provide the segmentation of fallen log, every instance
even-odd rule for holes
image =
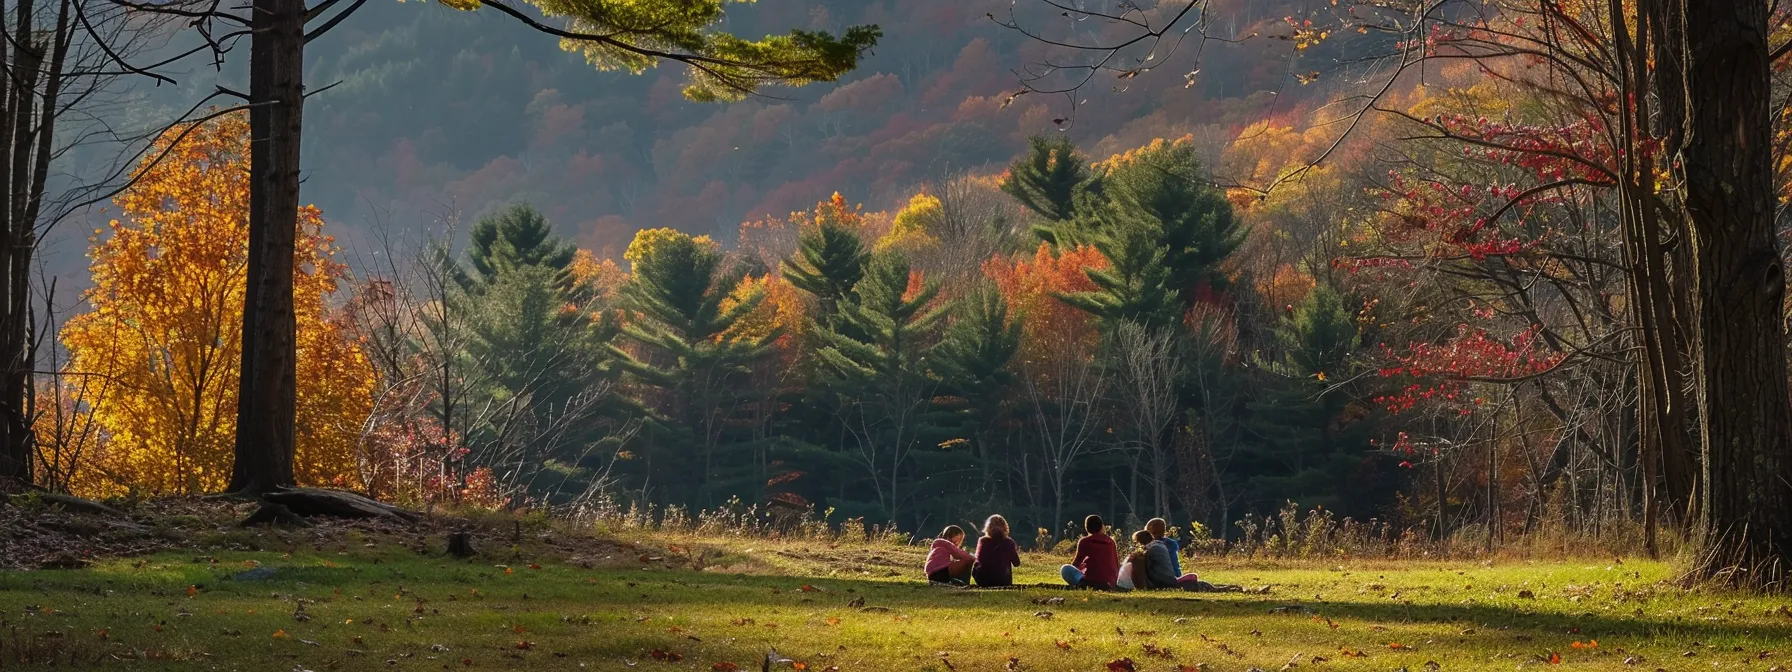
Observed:
[[[347,491],[315,488],[295,488],[266,493],[260,496],[264,504],[283,506],[298,517],[312,517],[319,516],[362,519],[373,518],[392,518],[415,523],[419,518],[418,514]]]

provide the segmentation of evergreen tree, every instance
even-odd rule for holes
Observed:
[[[1010,164],[1008,179],[1002,184],[1002,189],[1028,208],[1050,222],[1067,222],[1076,218],[1080,194],[1090,186],[1093,175],[1086,161],[1078,154],[1070,139],[1061,136],[1055,140],[1033,135],[1029,141],[1029,154]]]
[[[841,304],[836,325],[815,325],[822,346],[817,353],[826,387],[835,401],[849,440],[845,450],[867,472],[883,513],[894,521],[914,494],[907,490],[910,458],[935,426],[931,400],[939,384],[928,374],[943,309],[930,306],[939,289],[938,282],[927,281],[911,294],[911,266],[905,255],[894,251],[872,255],[850,301]]]
[[[1380,492],[1360,478],[1359,473],[1378,473],[1376,469],[1362,469],[1368,456],[1373,424],[1353,416],[1367,412],[1345,381],[1351,377],[1349,358],[1357,344],[1358,334],[1353,318],[1336,292],[1323,284],[1313,289],[1277,333],[1283,355],[1262,367],[1272,375],[1260,400],[1250,405],[1250,430],[1258,441],[1240,455],[1239,471],[1253,475],[1247,484],[1249,502],[1268,511],[1291,499],[1304,507],[1323,506],[1347,514],[1373,514]]]
[[[506,269],[527,266],[550,268],[562,275],[554,280],[558,284],[568,284],[567,272],[576,252],[576,247],[555,234],[551,225],[542,213],[526,203],[517,203],[502,211],[482,217],[472,226],[467,254],[469,270],[459,279],[465,287],[471,289],[493,282],[498,274]]]
[[[739,268],[725,268],[723,255],[712,242],[664,229],[641,232],[628,253],[635,274],[623,290],[625,302],[642,317],[622,327],[624,337],[644,347],[638,354],[613,345],[610,352],[636,382],[659,391],[651,418],[656,435],[672,448],[662,468],[688,482],[695,471],[696,497],[685,499],[699,505],[716,505],[728,494],[752,494],[740,475],[751,470],[750,460],[739,456],[743,443],[730,441],[728,420],[738,401],[747,396],[738,387],[748,378],[753,362],[769,353],[778,331],[747,339],[730,334],[731,328],[766,298],[762,290],[743,295],[734,292],[745,277]]]
[[[1199,287],[1224,288],[1228,280],[1220,269],[1221,263],[1242,245],[1245,233],[1236,220],[1230,203],[1204,174],[1192,142],[1159,142],[1120,158],[1102,180],[1104,198],[1118,218],[1145,222],[1157,229],[1160,242],[1165,248],[1163,263],[1169,272],[1169,282],[1185,308],[1193,305]]]
[[[587,485],[576,481],[592,472],[593,447],[603,442],[602,420],[618,412],[618,401],[603,384],[613,376],[605,346],[617,332],[613,320],[595,318],[588,293],[571,282],[569,269],[575,247],[554,234],[546,219],[527,205],[517,205],[500,214],[483,218],[473,227],[464,265],[449,262],[445,249],[433,252],[438,264],[455,280],[444,294],[455,317],[431,316],[431,340],[447,336],[445,329],[464,330],[456,362],[442,362],[440,370],[470,373],[458,402],[460,421],[451,430],[463,432],[471,463],[488,466],[518,483],[527,484],[536,496],[574,496]],[[440,416],[449,417],[444,397]],[[440,394],[454,393],[445,383]],[[438,323],[444,317],[456,324]]]
[[[857,233],[836,222],[826,221],[801,236],[795,257],[785,262],[782,268],[783,276],[796,287],[816,297],[820,303],[820,321],[825,322],[832,318],[841,302],[851,296],[856,285],[864,275],[865,265],[869,255]]]
[[[1106,208],[1099,217],[1103,234],[1095,239],[1094,245],[1109,261],[1108,268],[1084,270],[1088,277],[1098,287],[1094,291],[1065,294],[1059,297],[1068,304],[1089,312],[1101,318],[1109,331],[1120,322],[1129,321],[1157,328],[1166,328],[1176,324],[1181,313],[1176,294],[1171,287],[1171,270],[1165,262],[1167,254],[1156,229],[1149,221],[1128,217],[1117,211]]]
[[[955,306],[955,316],[936,349],[935,367],[942,384],[943,392],[959,399],[964,434],[975,438],[977,453],[986,460],[991,456],[991,428],[1001,417],[1003,404],[1018,378],[1009,366],[1021,346],[1022,324],[1017,320],[1011,320],[1006,300],[993,288],[981,287],[959,300]]]

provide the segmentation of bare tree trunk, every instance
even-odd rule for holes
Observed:
[[[293,484],[296,365],[296,327],[293,302],[293,270],[299,196],[299,156],[303,99],[303,61],[305,6],[303,0],[254,0],[250,74],[251,188],[250,241],[242,335],[243,343],[233,476],[227,490],[253,495]]]
[[[1685,174],[1687,212],[1692,225],[1699,338],[1695,372],[1703,395],[1700,418],[1708,478],[1704,511],[1714,545],[1699,570],[1710,577],[1735,564],[1749,573],[1742,580],[1758,586],[1781,585],[1786,571],[1781,554],[1792,548],[1792,446],[1792,395],[1788,391],[1783,324],[1784,273],[1774,238],[1775,191],[1773,181],[1767,4],[1748,0],[1705,0],[1685,11],[1685,99],[1689,109],[1681,153]]]

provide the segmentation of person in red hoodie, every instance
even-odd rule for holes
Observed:
[[[1084,522],[1085,535],[1079,539],[1072,564],[1063,565],[1060,576],[1072,587],[1111,590],[1115,587],[1119,569],[1117,547],[1112,538],[1105,534],[1104,521],[1097,515],[1089,515]]]

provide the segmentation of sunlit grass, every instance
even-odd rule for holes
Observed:
[[[922,549],[740,539],[642,538],[638,545],[587,539],[484,544],[487,555],[468,562],[419,553],[420,539],[330,541],[270,536],[255,544],[221,544],[258,550],[200,550],[102,562],[84,570],[0,574],[0,662],[59,657],[64,666],[183,670],[564,669],[755,669],[772,648],[814,670],[1005,670],[1102,670],[1118,658],[1130,658],[1139,670],[1282,668],[1291,661],[1303,668],[1340,670],[1513,669],[1535,666],[1586,669],[1769,669],[1792,654],[1792,618],[1783,599],[1697,592],[1674,586],[1670,566],[1641,560],[1478,563],[1359,561],[1189,563],[1213,582],[1272,587],[1270,594],[1090,593],[1040,587],[1009,591],[966,591],[927,586],[918,581]],[[1017,581],[1055,584],[1059,557],[1028,555]]]

